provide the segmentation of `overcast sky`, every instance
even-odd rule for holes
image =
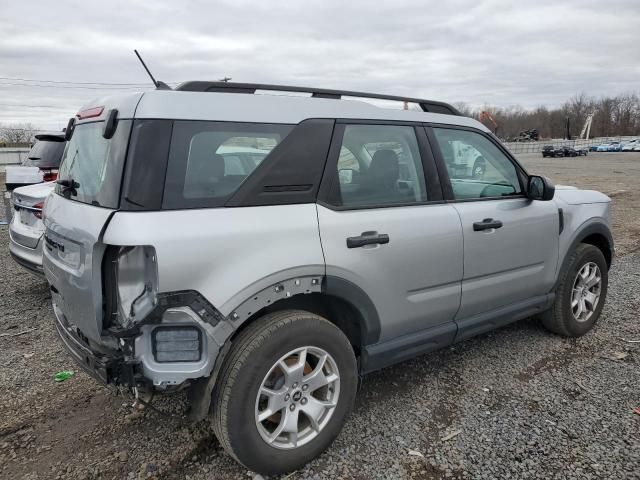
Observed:
[[[4,2],[0,23],[0,123],[31,122],[41,128],[61,128],[78,108],[93,97],[136,89],[136,85],[123,86],[51,82],[90,82],[151,85],[131,50],[138,48],[156,77],[167,82],[201,79],[212,80],[227,76],[234,81],[272,83],[361,90],[483,105],[534,107],[538,105],[556,106],[580,91],[596,97],[640,90],[640,1],[500,1],[315,1],[280,2],[231,0],[221,1],[112,0],[103,2],[49,0]]]

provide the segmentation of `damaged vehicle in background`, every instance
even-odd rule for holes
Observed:
[[[192,420],[209,419],[222,448],[251,471],[272,475],[296,470],[319,455],[337,437],[354,403],[360,376],[537,314],[548,330],[567,337],[583,336],[595,326],[604,305],[614,248],[610,228],[610,199],[603,193],[553,185],[547,178],[529,174],[484,125],[440,101],[301,87],[194,81],[169,89],[101,98],[83,108],[72,123],[58,182],[45,203],[44,271],[50,286],[55,326],[63,344],[79,365],[100,382],[128,387],[134,395],[188,389]],[[385,109],[343,97],[384,99],[415,104],[423,111]],[[299,92],[309,96],[254,94],[264,91]],[[146,421],[166,421],[151,415]]]

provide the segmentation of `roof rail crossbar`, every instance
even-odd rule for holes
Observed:
[[[203,92],[238,93],[252,94],[259,90],[287,92],[293,92],[310,93],[312,97],[319,98],[340,99],[344,96],[360,98],[366,98],[388,100],[402,102],[415,103],[419,105],[423,111],[428,112],[461,116],[459,111],[451,105],[443,102],[407,97],[372,93],[327,89],[265,84],[242,83],[214,81],[188,81],[179,85],[175,90],[180,91]]]

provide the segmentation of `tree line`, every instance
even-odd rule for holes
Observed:
[[[35,134],[39,131],[32,123],[16,123],[6,125],[0,124],[0,146],[14,147],[25,146],[30,146],[35,140]]]
[[[590,137],[607,137],[640,135],[640,96],[636,93],[627,93],[612,97],[594,98],[583,93],[574,96],[557,109],[540,106],[532,110],[528,110],[520,106],[496,107],[488,105],[475,109],[464,103],[455,104],[463,115],[473,117],[481,121],[494,132],[496,128],[491,121],[481,116],[481,112],[488,112],[497,124],[497,135],[501,138],[508,140],[519,136],[521,132],[536,129],[541,138],[565,138],[567,134],[567,120],[568,118],[572,138],[578,137],[589,114],[593,115]],[[31,123],[0,125],[0,145],[12,146],[32,144],[38,129]]]
[[[569,121],[571,138],[578,138],[589,113],[593,115],[590,137],[607,137],[640,135],[640,98],[637,93],[627,93],[612,97],[594,98],[583,93],[574,96],[567,101],[559,108],[548,108],[544,106],[540,106],[532,110],[527,110],[520,106],[503,107],[494,107],[486,105],[478,109],[474,109],[463,103],[455,106],[465,115],[480,119],[483,111],[488,112],[495,120],[498,125],[497,134],[500,138],[509,139],[519,136],[520,132],[533,129],[537,129],[541,138],[566,138],[567,117]],[[495,127],[490,120],[484,118],[483,123],[494,132]]]

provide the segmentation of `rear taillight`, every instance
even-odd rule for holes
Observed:
[[[43,182],[48,182],[55,181],[57,178],[58,174],[56,172],[52,172],[51,171],[43,173]]]
[[[44,202],[40,202],[32,206],[33,210],[34,208],[33,212],[34,216],[39,219],[42,219],[42,211],[44,206]]]
[[[106,326],[118,326],[126,330],[143,320],[156,306],[158,286],[156,257],[154,248],[150,246],[127,246],[123,247],[110,247],[105,255],[104,274],[105,286]]]

